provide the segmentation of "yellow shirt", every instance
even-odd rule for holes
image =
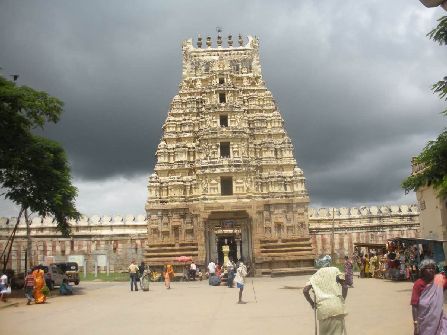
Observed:
[[[133,264],[131,264],[128,269],[129,269],[129,273],[136,273],[139,269],[139,267],[137,265]]]

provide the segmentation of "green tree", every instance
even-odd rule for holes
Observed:
[[[63,102],[43,92],[36,91],[31,88],[23,86],[19,87],[0,76],[0,185],[4,192],[4,196],[20,206],[20,210],[16,224],[7,244],[9,250],[6,256],[6,247],[2,254],[5,268],[20,218],[24,214],[28,225],[28,210],[43,216],[52,215],[57,223],[57,227],[65,237],[70,233],[69,219],[77,219],[80,215],[75,206],[75,200],[78,190],[71,184],[70,170],[64,150],[58,143],[33,134],[35,128],[41,128],[48,122],[57,123],[63,110]]]
[[[421,171],[410,176],[403,181],[402,186],[406,192],[415,191],[419,188],[425,186],[432,186],[437,192],[439,197],[443,198],[447,197],[447,130],[445,129],[434,141],[430,141],[419,155],[414,159],[413,164],[420,164],[423,168]],[[447,45],[447,15],[438,20],[438,26],[428,33],[428,37],[441,45]],[[447,76],[432,86],[432,91],[442,99],[447,100]],[[447,117],[447,109],[442,112]]]

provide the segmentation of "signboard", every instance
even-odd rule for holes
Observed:
[[[68,258],[68,262],[76,262],[80,268],[81,267],[84,266],[84,255],[69,255]]]
[[[96,255],[97,266],[102,267],[106,267],[107,265],[107,255],[103,254],[100,254]]]

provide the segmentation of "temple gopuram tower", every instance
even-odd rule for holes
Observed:
[[[247,44],[240,35],[234,46],[231,34],[223,47],[222,37],[218,34],[216,46],[212,45],[211,38],[207,37],[204,46],[201,36],[197,40],[197,47],[193,46],[192,38],[183,43],[182,79],[178,94],[173,98],[167,118],[163,126],[163,136],[156,152],[157,162],[148,184],[149,195],[146,207],[148,219],[148,245],[144,260],[153,267],[169,263],[175,264],[174,259],[180,256],[190,256],[201,267],[211,260],[223,262],[223,246],[229,246],[229,258],[241,259],[250,265],[255,275],[304,272],[313,267],[314,253],[309,237],[308,220],[308,207],[309,199],[302,170],[298,167],[293,155],[293,145],[284,128],[284,123],[271,93],[266,87],[262,77],[259,55],[259,40],[248,35]]]

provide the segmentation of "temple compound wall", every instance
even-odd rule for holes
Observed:
[[[336,259],[341,260],[346,255],[352,255],[354,248],[354,243],[386,243],[387,239],[398,237],[420,237],[419,208],[417,205],[391,205],[387,206],[355,207],[309,209],[309,231],[317,256],[321,256],[327,254],[331,254],[332,242],[332,235],[334,238],[334,248]]]
[[[126,270],[131,259],[135,259],[139,262],[144,259],[145,249],[147,245],[147,238],[148,222],[144,216],[128,216],[124,217],[95,216],[89,217],[84,217],[78,221],[71,223],[73,236],[64,239],[56,229],[56,225],[51,218],[33,218],[30,228],[30,234],[32,238],[32,264],[46,263],[56,261],[66,261],[70,257],[76,261],[85,260],[88,272],[94,272],[95,262],[106,254],[111,270],[117,272]],[[352,254],[354,242],[375,243],[385,242],[389,238],[398,236],[405,237],[419,237],[419,209],[417,205],[402,206],[379,206],[352,208],[323,208],[317,209],[309,208],[309,233],[316,256],[332,253],[331,248],[332,231],[334,231],[335,243],[335,252],[339,259],[348,254]],[[24,270],[25,255],[27,242],[26,237],[26,223],[21,219],[15,238],[8,267],[20,272]],[[17,218],[0,218],[0,251],[4,249],[5,244],[12,231]],[[107,268],[99,262],[98,270],[104,272]]]
[[[105,271],[108,264],[110,271],[125,271],[132,259],[143,260],[144,249],[147,243],[147,223],[142,215],[134,217],[130,215],[125,217],[115,216],[116,217],[102,216],[83,217],[77,221],[71,221],[72,234],[70,238],[63,238],[60,232],[56,230],[56,224],[51,217],[42,218],[38,217],[33,218],[30,227],[30,234],[32,242],[31,264],[35,265],[61,261],[76,261],[81,266],[85,263],[88,272],[94,272],[95,263],[98,267],[98,271]],[[25,267],[25,257],[27,245],[27,232],[25,220],[22,218],[17,229],[8,265],[11,269],[22,271]],[[3,252],[8,239],[13,231],[17,218],[0,218],[0,250]]]

